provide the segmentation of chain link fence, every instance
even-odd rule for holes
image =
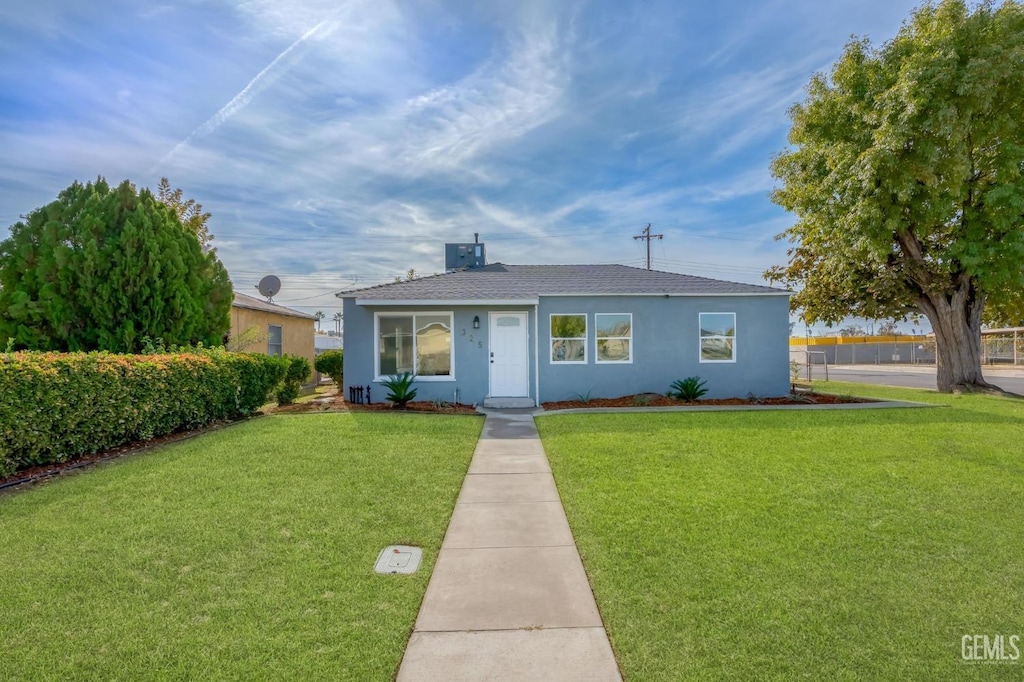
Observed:
[[[813,380],[828,380],[828,361],[825,353],[818,350],[807,350],[803,348],[790,348],[790,367],[791,383],[806,382]]]
[[[799,379],[806,380],[809,373],[823,379],[824,367],[835,365],[890,365],[901,364],[934,366],[936,362],[935,339],[915,339],[878,342],[795,345],[791,346],[790,353],[791,369],[796,373],[795,366],[800,365]],[[1000,335],[982,335],[982,364],[1024,366],[1024,333]]]
[[[936,360],[934,340],[873,343],[857,343],[826,345],[812,345],[805,348],[799,346],[791,347],[791,355],[809,354],[810,364],[815,365],[907,364],[917,364],[934,365]]]
[[[994,335],[983,335],[982,342],[982,364],[997,365],[1024,365],[1024,334],[1016,334]]]

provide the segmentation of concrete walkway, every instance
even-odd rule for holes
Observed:
[[[529,681],[558,680],[620,680],[618,669],[552,477],[551,471],[530,413],[488,413],[484,429],[459,497],[397,678],[400,682],[447,680]]]

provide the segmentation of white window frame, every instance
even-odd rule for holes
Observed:
[[[595,364],[632,364],[633,360],[633,317],[632,313],[595,313],[594,334],[595,343],[594,345],[595,351],[594,356],[595,360]],[[629,336],[625,336],[603,337],[599,336],[599,329],[598,318],[602,316],[629,316],[629,327],[630,331]],[[600,356],[598,345],[602,339],[613,340],[628,340],[629,352],[628,358],[624,360],[602,360]]]
[[[413,317],[413,349],[412,354],[415,371],[418,360],[416,344],[417,333],[416,316],[448,316],[451,339],[449,349],[451,370],[449,375],[429,376],[421,376],[414,372],[415,380],[419,382],[455,382],[455,348],[454,315],[453,311],[408,311],[404,312],[392,311],[374,313],[374,382],[380,382],[387,381],[390,375],[382,375],[380,369],[380,322],[382,318],[401,317]]]
[[[590,331],[589,316],[585,313],[549,313],[549,336],[547,358],[548,356],[548,364],[557,366],[568,365],[583,365],[588,364],[589,359],[588,355]],[[551,333],[552,318],[555,316],[571,316],[584,318],[585,326],[583,341],[583,360],[565,360],[557,361],[552,358],[552,346],[555,341],[560,340],[579,340],[580,337],[554,337]]]
[[[283,325],[268,324],[267,355],[273,357],[284,357],[284,348]],[[279,340],[279,344],[272,344],[271,341],[272,336],[270,330],[275,327],[279,330],[278,336]],[[272,351],[273,346],[277,346],[278,351],[275,355]]]
[[[719,311],[713,312],[709,311],[699,313],[698,318],[698,359],[701,364],[733,364],[737,362],[738,351],[737,342],[737,316],[735,312],[731,311]],[[717,335],[712,335],[704,336],[702,333],[702,327],[700,321],[701,315],[732,315],[733,319],[733,336]],[[702,344],[705,339],[732,339],[732,358],[727,360],[704,359],[702,351]]]

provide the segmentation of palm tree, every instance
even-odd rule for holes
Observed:
[[[343,313],[339,312],[334,315],[332,319],[336,322],[336,330],[339,335],[341,332],[341,328],[342,314]]]
[[[317,331],[320,331],[320,324],[321,320],[325,317],[325,312],[318,310],[314,315],[316,321]]]

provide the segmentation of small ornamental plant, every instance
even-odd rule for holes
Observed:
[[[672,383],[671,388],[667,394],[669,397],[689,402],[694,402],[707,393],[706,382],[697,376],[692,376],[684,379],[678,380]]]
[[[396,409],[402,409],[417,396],[417,389],[411,387],[415,379],[415,375],[407,372],[399,375],[389,376],[387,380],[383,382],[384,387],[388,389],[386,399],[391,402]]]

